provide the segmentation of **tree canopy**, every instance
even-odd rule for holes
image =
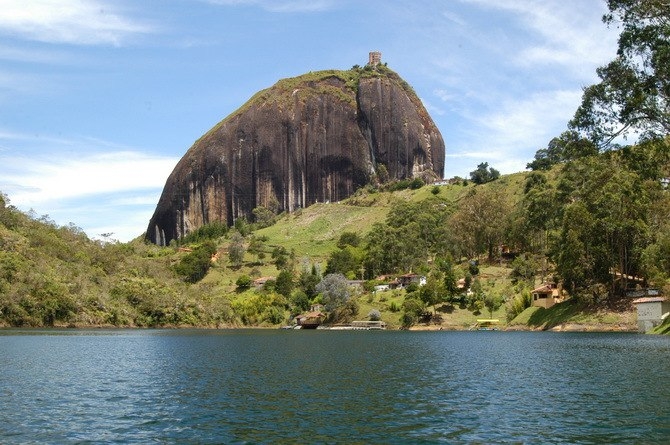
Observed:
[[[483,184],[498,179],[500,176],[500,172],[492,167],[489,167],[488,161],[483,163],[480,163],[474,171],[470,172],[470,177],[472,181],[476,184]]]
[[[597,72],[600,82],[585,88],[581,104],[570,124],[575,129],[583,133],[600,147],[609,147],[620,136],[636,133],[644,139],[655,139],[670,134],[670,2],[666,0],[608,0],[609,13],[602,18],[607,25],[623,28],[618,40],[617,57],[606,65],[598,68]]]

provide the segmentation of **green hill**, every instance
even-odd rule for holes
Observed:
[[[541,270],[538,254],[525,255],[533,270],[531,277],[511,277],[518,266],[499,249],[523,252],[530,245],[523,227],[521,210],[530,171],[505,176],[480,186],[463,180],[444,185],[366,187],[342,202],[317,204],[290,214],[275,215],[273,223],[263,229],[242,220],[233,228],[204,230],[166,248],[145,243],[142,237],[128,243],[107,243],[90,240],[77,226],[59,227],[47,218],[25,215],[3,201],[0,214],[0,324],[7,326],[199,326],[203,327],[276,326],[287,323],[291,316],[307,309],[310,303],[322,301],[322,296],[314,291],[315,280],[309,274],[321,277],[337,262],[333,259],[339,252],[347,260],[338,272],[367,282],[352,298],[350,312],[343,319],[364,318],[376,310],[391,327],[411,326],[438,329],[463,329],[473,326],[478,318],[511,319],[527,305],[529,290],[552,270]],[[400,289],[372,293],[377,274],[400,275],[411,271],[428,277],[428,285],[411,293]],[[469,295],[454,289],[445,300],[447,277],[476,281],[477,296]],[[511,325],[541,328],[537,314],[531,321],[519,318]],[[355,234],[360,245],[339,245],[343,234]],[[545,174],[553,188],[558,184],[556,171]],[[243,247],[243,257],[233,260],[236,241]],[[563,324],[586,311],[578,311],[560,319]],[[606,318],[604,323],[621,324],[620,318]],[[270,283],[255,284],[255,278],[268,277]],[[583,319],[588,323],[602,323],[602,318]],[[487,309],[486,299],[500,301]],[[290,270],[289,288],[283,280],[287,274]]]

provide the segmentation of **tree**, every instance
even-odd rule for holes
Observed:
[[[358,312],[359,308],[357,302],[352,298],[351,291],[347,280],[342,274],[330,274],[325,276],[321,282],[316,287],[317,291],[321,293],[325,308],[329,313],[329,320],[332,322],[343,322],[351,320]]]
[[[293,314],[298,313],[305,311],[310,308],[310,299],[305,292],[298,288],[297,290],[293,292],[290,299],[292,306],[292,310]]]
[[[246,237],[251,231],[251,227],[249,223],[246,218],[247,217],[240,217],[235,220],[234,225],[235,229],[244,237]]]
[[[361,238],[357,233],[353,232],[345,231],[340,236],[337,243],[337,247],[341,249],[345,248],[347,246],[358,247],[361,242]]]
[[[641,269],[641,253],[650,240],[649,219],[660,185],[657,181],[649,182],[627,166],[625,153],[620,150],[566,164],[563,170],[558,188],[560,199],[564,203],[560,221],[558,238],[551,255],[566,286],[571,292],[587,296],[597,286],[606,288],[610,297],[621,295],[627,286],[628,276],[639,276]]]
[[[651,201],[655,204],[650,210],[648,219],[650,239],[648,244],[643,250],[641,254],[641,263],[642,273],[652,285],[660,287],[666,286],[670,279],[670,194],[665,190],[661,190],[652,191]]]
[[[485,295],[483,287],[479,279],[475,279],[473,282],[469,292],[466,297],[466,301],[467,309],[475,315],[479,315],[484,305],[483,303]]]
[[[461,251],[471,258],[475,258],[482,253],[488,253],[489,260],[493,260],[495,247],[502,241],[505,230],[509,212],[509,208],[501,191],[492,189],[474,189],[461,203],[460,208],[451,216],[450,224],[455,232],[455,238],[460,247]]]
[[[441,272],[443,279],[442,283],[443,301],[452,303],[459,291],[458,286],[458,281],[452,259],[448,257],[444,259],[438,259],[436,262],[440,272]]]
[[[216,251],[216,245],[211,241],[207,241],[182,257],[179,263],[175,267],[175,271],[184,278],[187,282],[194,283],[200,281],[207,273],[212,264],[211,257]]]
[[[384,184],[388,182],[390,178],[388,171],[385,165],[383,164],[378,164],[377,167],[377,178],[379,182],[379,183]]]
[[[436,305],[443,302],[445,298],[445,294],[443,282],[443,278],[441,273],[437,273],[429,276],[425,285],[420,287],[418,291],[420,300],[427,306],[433,306],[433,312],[436,313]]]
[[[289,254],[285,247],[281,246],[276,246],[273,250],[271,254],[272,259],[275,261],[275,265],[279,270],[283,269],[287,267],[289,263]]]
[[[348,302],[351,296],[351,292],[349,287],[348,280],[341,274],[340,273],[326,275],[316,287],[316,289],[322,296],[322,300],[327,311],[331,312],[341,308]]]
[[[414,324],[426,314],[426,308],[424,303],[418,298],[409,297],[404,300],[402,306],[403,310],[403,314],[401,317],[402,326],[406,328],[411,326]]]
[[[295,284],[294,281],[293,274],[287,270],[282,270],[278,275],[275,282],[275,288],[276,292],[288,298],[290,297],[293,290]]]
[[[256,256],[257,260],[262,265],[266,255],[265,252],[265,241],[267,241],[267,237],[261,236],[252,235],[248,247],[248,251]]]
[[[376,276],[383,273],[404,272],[415,269],[426,263],[430,257],[443,255],[449,251],[453,245],[448,220],[452,211],[451,207],[438,198],[430,198],[418,203],[402,202],[393,205],[384,223],[376,223],[365,238],[364,257],[364,264],[369,276]]]
[[[553,138],[549,143],[546,149],[541,149],[536,152],[534,160],[525,167],[534,171],[541,170],[548,170],[553,166],[559,163],[577,159],[598,154],[598,148],[593,142],[583,137],[576,130],[569,130],[564,132],[558,137]]]
[[[667,0],[608,0],[609,13],[602,18],[608,26],[616,25],[623,28],[618,40],[617,58],[596,70],[601,82],[585,88],[581,104],[570,123],[571,127],[584,133],[591,140],[602,147],[609,147],[617,137],[634,132],[641,134],[642,139],[654,139],[670,134],[670,6]]]
[[[360,250],[350,246],[344,246],[346,247],[333,251],[329,256],[325,272],[327,274],[336,273],[340,273],[347,276],[356,276],[360,268],[362,260]]]
[[[511,277],[514,284],[520,280],[525,281],[532,284],[536,274],[537,264],[531,256],[527,254],[523,254],[516,257],[511,264],[512,268]]]
[[[298,282],[299,286],[308,298],[310,300],[314,298],[318,293],[316,286],[321,282],[321,277],[315,265],[312,265],[311,269],[305,268],[301,273]]]
[[[259,229],[271,226],[275,223],[277,218],[276,214],[266,207],[257,207],[252,210],[254,217],[255,226]]]
[[[470,172],[470,179],[476,184],[482,184],[493,181],[499,178],[500,174],[499,171],[489,166],[488,162],[484,162],[479,164],[476,170]]]
[[[483,303],[489,312],[489,317],[491,318],[493,317],[493,313],[501,307],[504,301],[502,296],[493,291],[490,291],[484,295],[483,299]]]
[[[229,244],[228,251],[230,261],[233,266],[238,267],[242,265],[244,257],[246,251],[245,247],[244,238],[240,233],[236,231],[231,236],[231,240]]]

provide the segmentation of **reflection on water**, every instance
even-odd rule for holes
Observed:
[[[278,331],[256,330],[222,331],[130,330],[56,331],[0,330],[0,443],[367,443],[667,443],[670,432],[670,338],[627,334],[460,332]]]

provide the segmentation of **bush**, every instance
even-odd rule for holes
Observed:
[[[412,181],[408,179],[402,179],[390,184],[389,189],[391,192],[395,191],[405,190],[411,187]]]
[[[211,240],[194,249],[193,251],[185,255],[174,268],[175,272],[182,276],[186,282],[195,283],[201,280],[207,273],[212,264],[211,257],[216,251],[216,246]]]
[[[405,312],[400,319],[402,327],[404,328],[408,328],[412,326],[417,322],[418,318],[414,314]]]
[[[284,320],[284,312],[279,308],[275,306],[269,306],[265,311],[263,315],[263,320],[271,324],[281,324]]]
[[[368,318],[373,321],[377,321],[381,320],[381,314],[379,310],[377,309],[372,309],[368,314]]]
[[[247,275],[241,275],[236,281],[236,289],[238,292],[242,292],[250,288],[252,283],[252,282],[251,278]]]
[[[527,308],[531,306],[532,302],[532,298],[531,293],[525,290],[506,303],[505,308],[507,321],[509,322],[518,316],[522,312]]]
[[[420,178],[415,178],[410,182],[409,187],[410,189],[415,190],[416,190],[424,186],[425,185],[424,181]]]
[[[228,228],[226,224],[221,222],[211,222],[213,223],[205,224],[182,238],[179,242],[180,245],[196,243],[208,240],[216,239],[227,234]]]

